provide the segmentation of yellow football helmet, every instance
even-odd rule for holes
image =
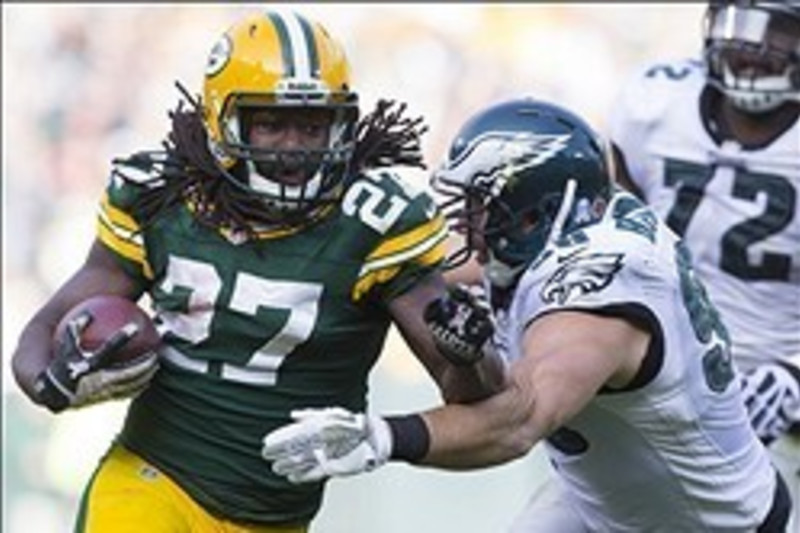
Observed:
[[[249,192],[259,196],[277,223],[285,216],[306,213],[339,196],[355,143],[355,129],[358,118],[358,96],[351,90],[349,65],[342,47],[320,24],[298,14],[267,11],[246,18],[230,27],[211,49],[206,66],[203,93],[203,113],[210,151],[220,165],[224,175]],[[250,146],[245,130],[246,113],[276,106],[294,108],[324,108],[333,111],[328,146],[321,150],[267,150]],[[286,185],[276,178],[282,163],[290,159],[296,161],[300,157],[309,180],[301,185]]]

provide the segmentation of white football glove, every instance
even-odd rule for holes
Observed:
[[[757,367],[751,371],[742,375],[741,384],[745,402],[752,426],[761,440],[767,445],[782,435],[795,423],[800,422],[800,372],[794,373],[784,364],[774,363],[769,363]]]
[[[55,414],[67,408],[76,408],[107,400],[135,396],[143,390],[158,369],[158,355],[154,352],[149,352],[126,363],[110,365],[109,361],[111,356],[134,336],[138,330],[134,322],[125,325],[100,347],[93,351],[84,350],[80,344],[80,335],[93,318],[86,312],[68,324],[65,338],[59,340],[55,356],[48,366],[37,379],[34,386],[41,402]]]
[[[352,475],[377,469],[388,461],[392,448],[392,436],[387,422],[380,417],[351,412],[340,407],[317,409],[305,409],[292,411],[291,415],[295,422],[279,428],[267,434],[263,440],[262,456],[272,463],[272,471],[294,483],[315,482],[327,477]]]

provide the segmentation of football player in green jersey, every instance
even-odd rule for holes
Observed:
[[[113,397],[132,397],[124,425],[85,491],[76,531],[153,532],[188,531],[304,532],[320,507],[324,484],[295,485],[274,474],[260,456],[262,436],[290,421],[294,410],[332,405],[365,411],[368,374],[381,352],[390,324],[394,324],[449,401],[468,402],[484,398],[503,386],[504,366],[496,357],[471,349],[486,338],[488,316],[463,293],[447,290],[439,268],[444,256],[446,224],[430,196],[401,179],[389,167],[422,164],[419,137],[424,130],[421,119],[406,118],[404,106],[380,100],[373,112],[361,118],[342,47],[321,25],[295,13],[268,12],[248,17],[230,27],[212,49],[206,69],[202,100],[188,95],[171,115],[172,128],[162,151],[139,152],[115,162],[99,211],[96,239],[84,264],[50,299],[25,327],[12,361],[16,379],[29,398],[55,412]],[[75,303],[98,293],[113,293],[135,300],[148,294],[163,342],[157,357],[149,354],[121,366],[73,365],[87,358],[94,363],[107,355],[104,347],[93,353],[81,349],[77,323],[55,354],[50,341],[56,324]],[[414,418],[390,420],[399,434],[414,433]],[[411,456],[422,451],[407,447],[401,452]]]

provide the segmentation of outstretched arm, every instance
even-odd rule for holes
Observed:
[[[523,339],[525,355],[511,366],[509,385],[503,392],[479,404],[446,406],[428,411],[422,415],[430,432],[430,448],[420,463],[452,469],[475,468],[502,463],[524,455],[536,443],[566,423],[586,406],[602,386],[621,387],[634,377],[647,350],[650,334],[623,319],[601,316],[580,312],[564,311],[543,316],[528,326]]]
[[[354,414],[338,408],[303,412],[295,423],[276,430],[265,437],[262,455],[273,463],[272,470],[296,482],[314,481],[327,476],[346,476],[370,470],[392,459],[456,470],[478,468],[502,463],[524,455],[533,445],[569,420],[591,400],[601,386],[622,387],[635,377],[650,341],[650,334],[622,319],[577,312],[558,312],[540,318],[529,327],[524,337],[525,355],[511,366],[509,379],[503,391],[480,402],[467,405],[451,404],[411,416],[382,418],[374,415]]]

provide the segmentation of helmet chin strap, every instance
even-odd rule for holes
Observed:
[[[530,263],[530,261],[515,266],[511,266],[498,259],[490,248],[488,252],[489,259],[485,267],[486,275],[492,284],[501,288],[506,288],[512,285],[518,276]],[[555,242],[560,238],[567,220],[572,208],[577,187],[577,181],[574,179],[569,179],[566,184],[559,209],[554,219],[547,241],[546,246]]]

